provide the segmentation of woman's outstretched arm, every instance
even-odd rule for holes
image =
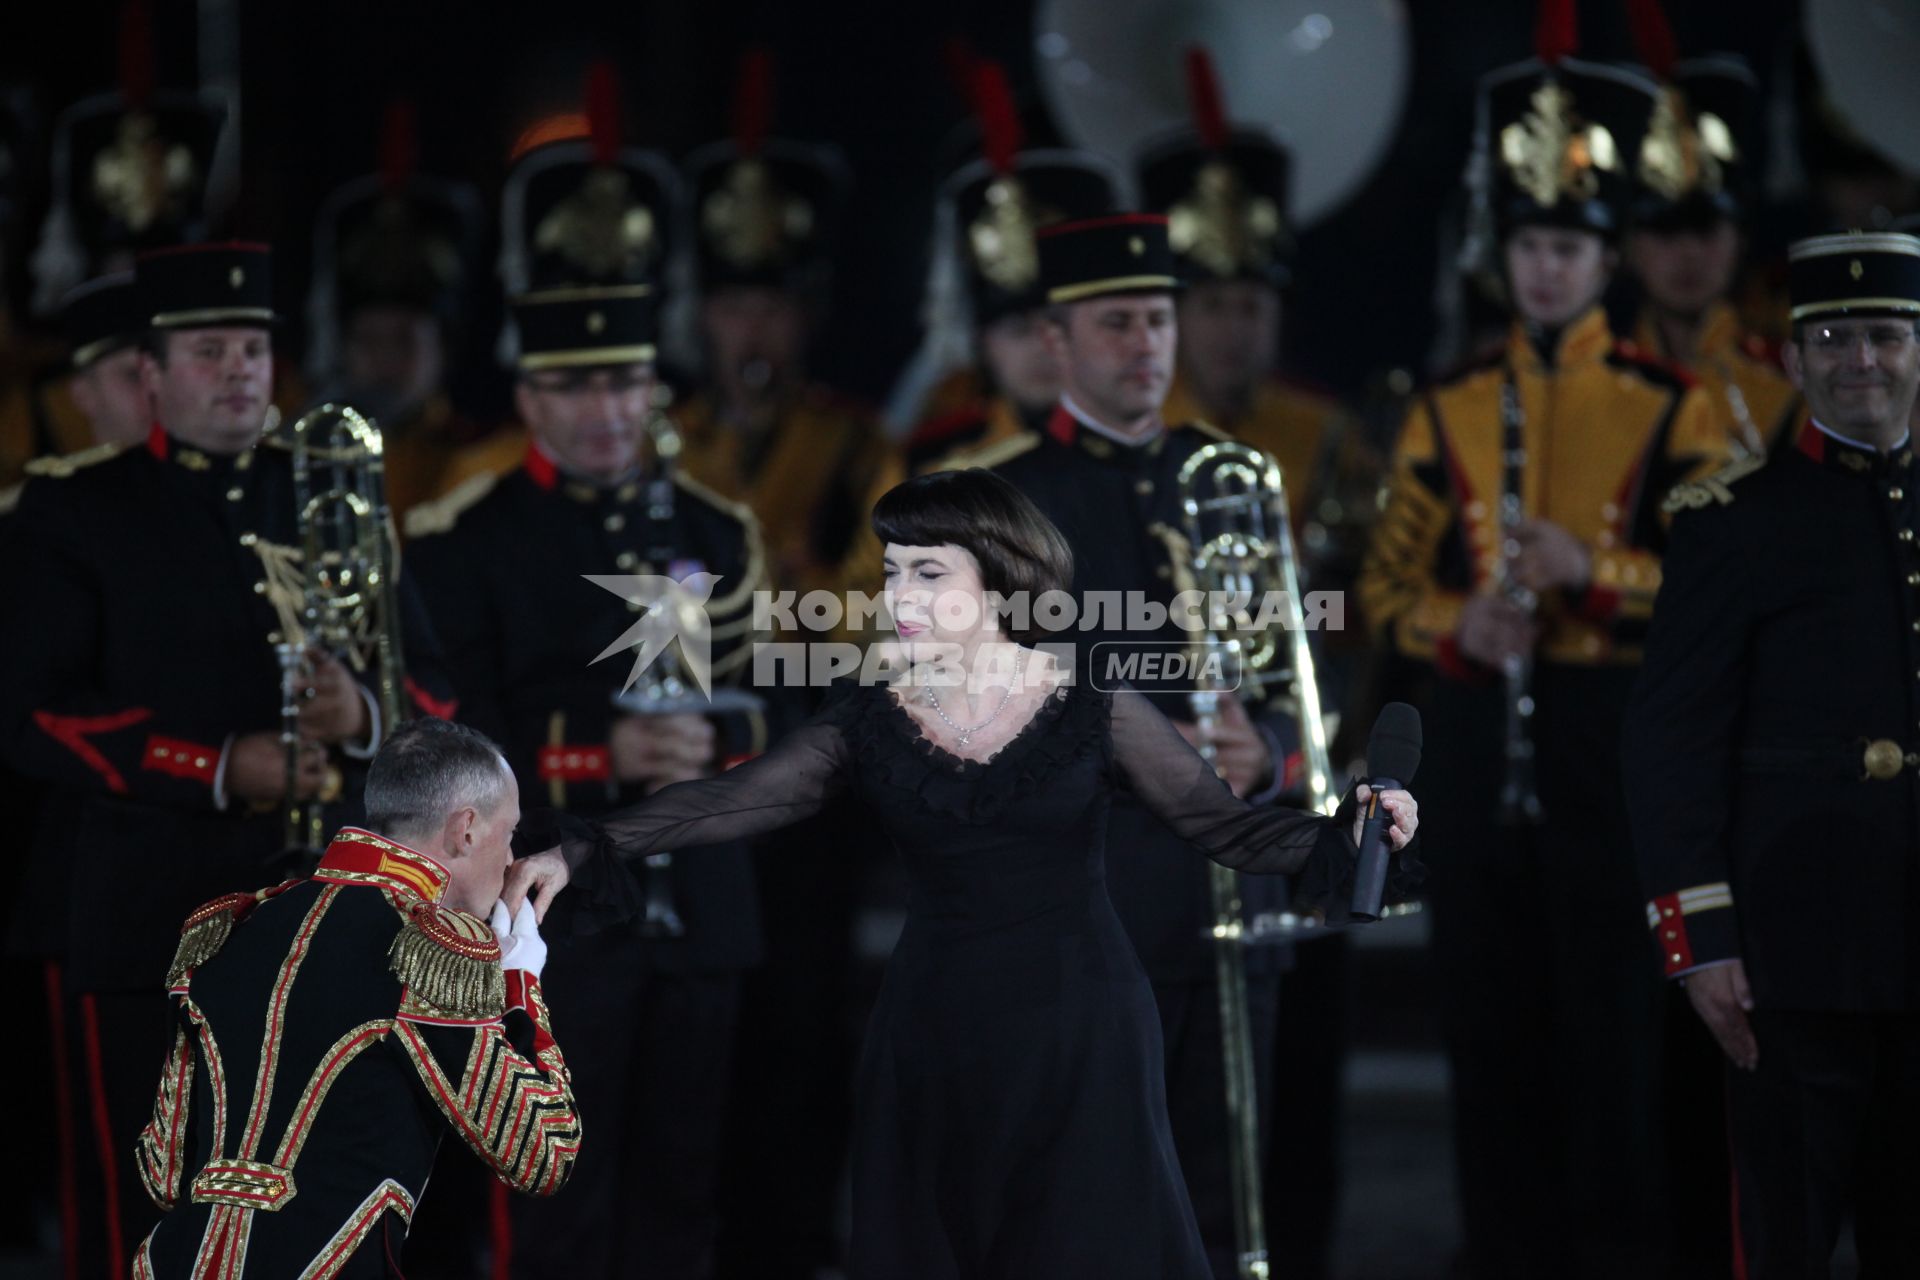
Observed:
[[[838,726],[814,720],[794,731],[768,752],[716,776],[667,786],[638,804],[603,817],[595,823],[616,854],[632,857],[678,848],[713,844],[765,834],[813,815],[844,785],[845,741]],[[573,848],[568,848],[569,861],[578,865]]]
[[[516,838],[531,837],[536,847],[552,841],[553,847],[515,861],[508,870],[502,896],[512,911],[529,896],[542,920],[557,893],[571,885],[620,920],[637,908],[619,861],[661,851],[716,844],[771,832],[815,814],[844,787],[849,753],[840,726],[823,715],[795,730],[768,752],[715,777],[669,785],[640,803],[594,820],[543,810],[530,815]]]
[[[1347,880],[1358,852],[1354,835],[1354,806],[1350,801],[1335,818],[1295,809],[1251,805],[1235,797],[1211,767],[1147,698],[1129,688],[1113,694],[1111,729],[1115,760],[1133,791],[1168,826],[1216,862],[1240,871],[1302,876],[1307,887],[1322,884],[1329,890]],[[1388,792],[1383,800],[1395,815],[1394,846],[1399,849],[1410,839],[1417,819],[1410,796]]]

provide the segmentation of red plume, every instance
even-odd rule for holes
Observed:
[[[1576,0],[1540,0],[1535,29],[1535,44],[1537,56],[1549,66],[1555,65],[1576,52],[1578,45],[1578,24]]]
[[[1659,0],[1628,0],[1628,16],[1637,50],[1642,61],[1658,79],[1670,79],[1671,70],[1677,58],[1677,48],[1673,33]]]
[[[773,109],[774,67],[772,52],[765,45],[754,45],[744,53],[741,60],[734,105],[733,133],[736,145],[742,154],[752,154],[759,150],[769,132]]]
[[[388,103],[382,126],[379,147],[380,172],[383,186],[390,191],[403,187],[415,170],[418,160],[417,133],[417,114],[415,105],[410,99],[397,98]]]
[[[1224,148],[1228,141],[1229,133],[1223,96],[1212,59],[1205,47],[1194,45],[1187,48],[1185,62],[1190,108],[1195,128],[1205,146],[1216,150]]]
[[[128,0],[122,8],[118,47],[118,68],[121,91],[129,104],[136,107],[144,106],[150,101],[156,86],[156,75],[152,8],[148,0]]]
[[[621,145],[620,112],[620,94],[616,72],[610,60],[600,59],[590,65],[586,88],[586,108],[595,164],[610,165],[616,161]]]
[[[1003,174],[1012,171],[1015,156],[1023,144],[1023,132],[1003,66],[994,60],[980,60],[974,68],[972,101],[981,133],[983,153],[994,170]]]

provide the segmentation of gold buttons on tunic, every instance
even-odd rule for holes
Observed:
[[[1866,775],[1877,780],[1889,780],[1899,775],[1905,763],[1905,756],[1898,744],[1888,739],[1878,739],[1868,744],[1863,752],[1862,765]]]
[[[617,512],[606,516],[603,527],[609,532],[618,532],[625,528],[625,519],[623,515]]]

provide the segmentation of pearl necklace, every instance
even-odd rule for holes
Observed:
[[[958,734],[957,743],[961,746],[968,746],[971,734],[988,726],[1000,715],[1010,701],[1014,687],[1019,682],[1024,663],[1025,649],[1017,649],[1013,677],[1006,688],[1000,703],[984,720],[970,727],[963,727],[954,722],[945,712],[941,706],[935,690],[931,684],[927,686],[927,696],[936,713],[947,726]]]

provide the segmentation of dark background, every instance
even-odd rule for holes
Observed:
[[[587,63],[609,57],[620,71],[626,139],[678,154],[727,134],[737,59],[756,41],[776,55],[775,132],[840,145],[850,161],[856,188],[838,252],[833,306],[818,347],[818,372],[852,392],[878,402],[917,343],[933,190],[966,109],[945,68],[951,39],[1005,62],[1017,94],[1034,101],[1033,0],[795,0],[783,4],[709,0],[647,0],[625,4],[338,0],[300,5],[240,0],[243,177],[226,231],[275,243],[282,304],[299,342],[314,211],[333,185],[374,168],[380,122],[391,98],[406,95],[418,106],[421,171],[473,180],[493,207],[511,142],[535,118],[577,107]],[[1408,0],[1414,56],[1401,128],[1385,163],[1350,203],[1304,232],[1287,330],[1288,362],[1296,371],[1353,396],[1389,367],[1428,373],[1439,215],[1456,194],[1472,122],[1472,83],[1482,72],[1531,54],[1534,0]],[[43,129],[62,105],[114,85],[119,5],[100,0],[7,4],[0,18],[0,83],[30,90]],[[1740,51],[1770,83],[1799,27],[1799,0],[1666,0],[1681,52]],[[194,0],[153,0],[162,87],[190,87],[196,77]],[[1632,56],[1623,0],[1587,0],[1581,7],[1581,56],[1601,61]],[[489,269],[473,303],[466,366],[486,371],[499,302]],[[1758,252],[1771,252],[1799,225],[1792,209],[1772,211],[1756,231]],[[18,293],[21,254],[45,210],[30,199],[14,235],[8,279]],[[498,384],[468,376],[465,398],[492,399]]]

